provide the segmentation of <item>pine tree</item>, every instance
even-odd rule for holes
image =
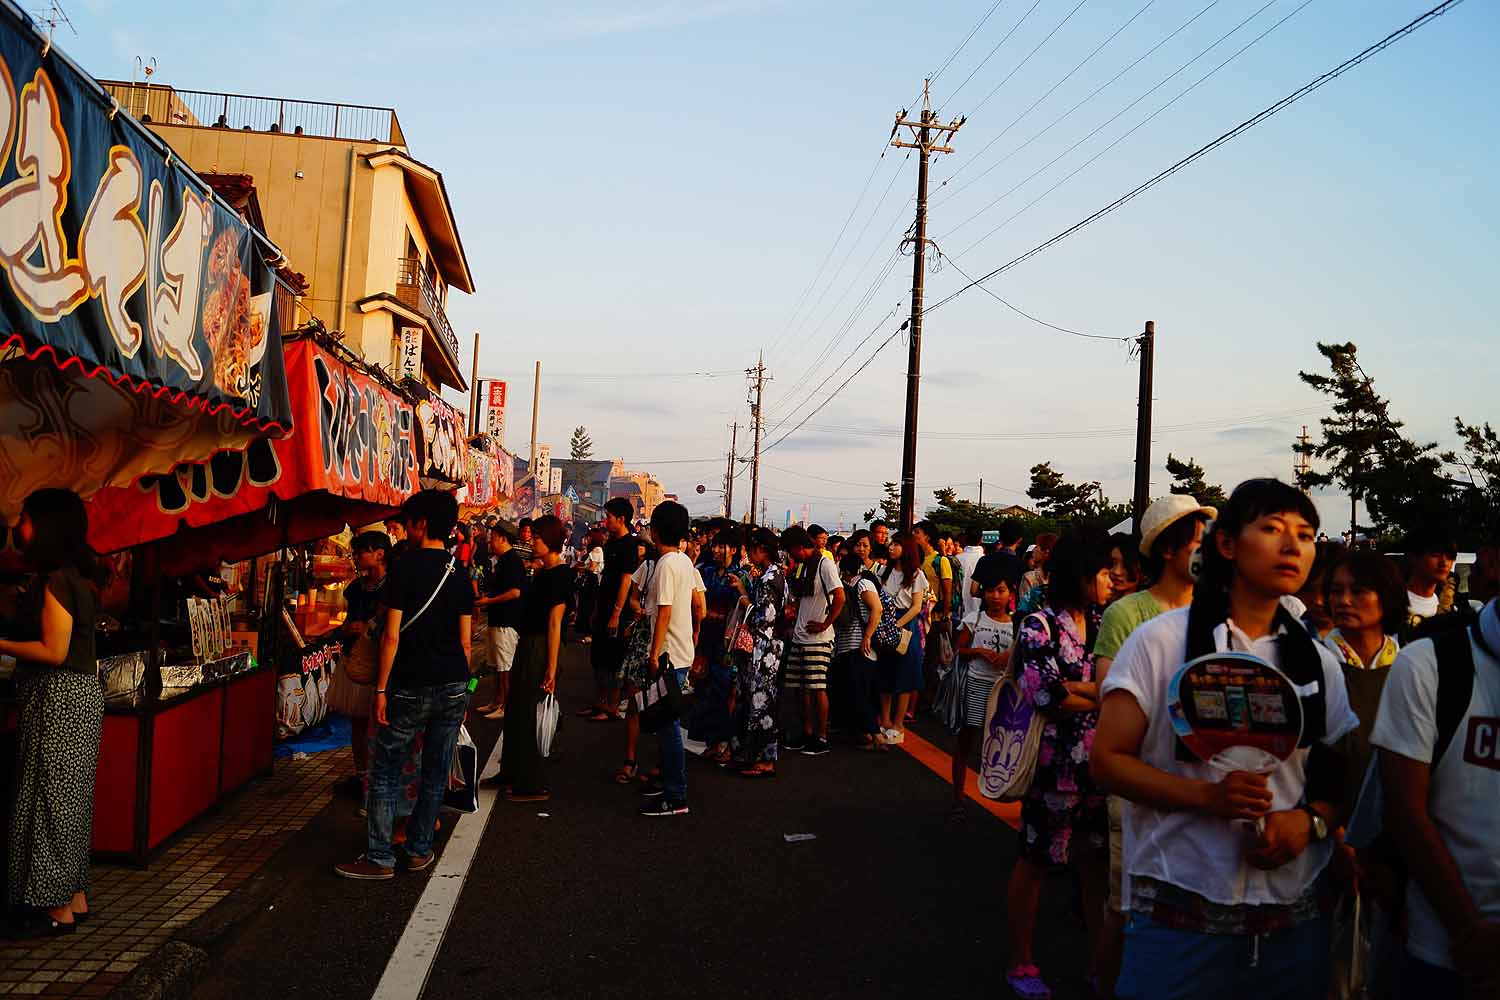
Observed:
[[[1318,350],[1329,362],[1332,375],[1299,372],[1301,381],[1333,399],[1333,416],[1322,418],[1322,441],[1294,445],[1296,453],[1327,463],[1326,472],[1311,471],[1297,476],[1297,484],[1305,490],[1337,485],[1350,495],[1353,511],[1362,500],[1365,504],[1369,525],[1397,535],[1451,515],[1450,485],[1442,473],[1442,457],[1436,453],[1436,443],[1415,443],[1400,433],[1403,423],[1390,417],[1388,401],[1379,395],[1358,361],[1356,344],[1317,344]]]
[[[880,500],[877,508],[871,508],[863,513],[863,520],[868,523],[876,519],[877,515],[892,524],[898,523],[900,518],[900,500],[899,489],[896,483],[888,481],[883,484],[884,497]]]
[[[1171,493],[1193,496],[1201,504],[1221,508],[1227,503],[1227,497],[1221,485],[1206,483],[1205,470],[1190,457],[1183,461],[1178,460],[1169,452],[1165,467],[1174,480],[1170,488]]]
[[[593,445],[590,435],[584,426],[577,426],[573,432],[570,443],[570,452],[572,461],[584,461],[591,458]]]
[[[1031,479],[1027,495],[1037,502],[1038,510],[1042,515],[1060,520],[1071,518],[1090,511],[1098,503],[1097,498],[1100,493],[1100,484],[1096,481],[1074,484],[1065,481],[1062,474],[1052,469],[1050,462],[1045,462],[1033,466],[1030,471]]]

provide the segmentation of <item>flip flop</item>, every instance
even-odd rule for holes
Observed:
[[[1017,966],[1006,972],[1006,981],[1015,995],[1023,1000],[1051,1000],[1052,991],[1040,977],[1040,970],[1035,966]]]

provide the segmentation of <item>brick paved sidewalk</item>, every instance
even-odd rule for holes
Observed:
[[[97,915],[70,937],[32,942],[0,941],[0,996],[104,997],[177,930],[202,915],[258,870],[290,836],[306,825],[330,800],[329,784],[353,770],[349,748],[312,755],[302,760],[278,759],[273,776],[256,782],[186,829],[143,870],[124,864],[94,864],[89,905]]]

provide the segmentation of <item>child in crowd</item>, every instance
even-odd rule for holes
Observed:
[[[1000,574],[990,578],[976,578],[981,590],[982,606],[964,618],[958,634],[957,651],[964,676],[955,678],[963,687],[962,704],[958,706],[962,724],[957,733],[952,752],[953,818],[960,821],[966,816],[964,802],[966,773],[976,734],[984,727],[990,695],[995,685],[1008,670],[1015,632],[1009,610],[1014,596],[1011,583]]]

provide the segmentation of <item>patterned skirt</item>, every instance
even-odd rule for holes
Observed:
[[[103,695],[97,676],[58,669],[18,671],[19,718],[18,779],[9,842],[9,904],[47,908],[58,907],[89,888],[89,867],[95,782],[102,729]]]

